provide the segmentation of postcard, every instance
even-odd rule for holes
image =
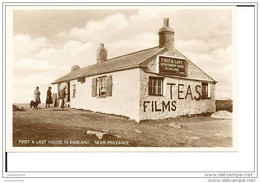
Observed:
[[[235,25],[236,13],[234,6],[221,7],[215,6],[159,6],[75,6],[71,7],[53,6],[10,7],[7,12],[6,39],[7,93],[6,139],[7,149],[14,151],[55,151],[58,147],[60,151],[87,151],[91,150],[102,151],[112,150],[119,151],[167,151],[190,150],[195,151],[220,150],[225,151],[236,150],[237,128],[235,105],[237,92],[236,87],[236,57]]]

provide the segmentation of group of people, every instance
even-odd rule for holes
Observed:
[[[49,87],[48,87],[46,100],[46,104],[45,107],[50,107],[50,104],[53,104],[52,94],[51,89],[53,88]],[[66,85],[64,88],[60,90],[60,95],[61,103],[60,107],[63,108],[64,108],[65,104],[66,92]],[[34,92],[34,102],[37,102],[39,104],[41,103],[41,99],[40,98],[41,92],[39,91],[39,87],[37,86]]]

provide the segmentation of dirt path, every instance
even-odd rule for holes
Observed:
[[[96,141],[129,141],[128,147],[142,146],[143,147],[225,147],[232,146],[232,120],[218,120],[207,117],[198,117],[163,120],[149,121],[138,124],[133,121],[124,118],[106,114],[101,114],[85,111],[71,109],[62,111],[58,111],[54,108],[34,110],[28,109],[24,111],[15,111],[13,114],[13,138],[14,146],[117,146],[119,145],[95,144]],[[21,143],[21,140],[33,140],[37,141],[42,140],[60,140],[87,141],[91,142],[88,144],[71,144],[67,145],[61,144],[31,144]],[[88,130],[108,133],[100,139],[96,136],[92,134],[87,134]]]

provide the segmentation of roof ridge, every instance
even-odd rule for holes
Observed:
[[[123,55],[109,59],[101,64],[98,64],[98,63],[85,66],[79,69],[69,73],[61,77],[53,82],[53,83],[57,83],[66,79],[66,78],[75,79],[81,77],[86,77],[84,73],[84,72],[88,72],[88,76],[91,73],[95,73],[96,75],[100,73],[100,71],[106,71],[110,69],[114,70],[121,69],[121,67],[132,67],[134,63],[134,65],[142,67],[142,63],[146,60],[149,59],[160,52],[166,49],[167,48],[163,47],[155,46],[157,47],[153,47],[134,52]]]
[[[167,50],[167,48],[166,47],[162,47],[160,48],[164,48],[163,49],[154,55],[153,55],[145,60],[141,63],[139,64],[141,65],[145,65],[146,63],[147,62],[152,58],[155,56],[156,56],[161,53]]]
[[[135,54],[141,52],[149,50],[156,48],[160,48],[159,46],[155,46],[155,47],[144,49],[139,51],[133,52],[123,55],[111,58],[106,60],[104,63],[107,63],[105,62],[111,60],[116,59],[122,57],[132,55],[130,54]],[[101,65],[97,63],[93,64],[85,66],[84,66],[81,68],[80,69],[86,68],[87,67],[97,65]],[[165,48],[166,47],[161,47],[161,48]]]
[[[124,55],[119,56],[111,58],[106,60],[107,61],[118,58],[126,56],[133,54],[134,54],[145,51],[150,50],[156,48],[161,48],[158,46],[154,46],[156,47],[149,48],[134,52],[128,53]],[[163,47],[162,46],[162,48],[163,48]]]

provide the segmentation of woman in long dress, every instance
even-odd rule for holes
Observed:
[[[34,92],[34,102],[37,102],[38,104],[41,103],[40,96],[41,92],[40,94],[39,87],[37,86],[35,91]]]
[[[48,87],[46,101],[46,107],[50,107],[50,103],[51,105],[53,103],[52,98],[52,96],[51,87]]]

